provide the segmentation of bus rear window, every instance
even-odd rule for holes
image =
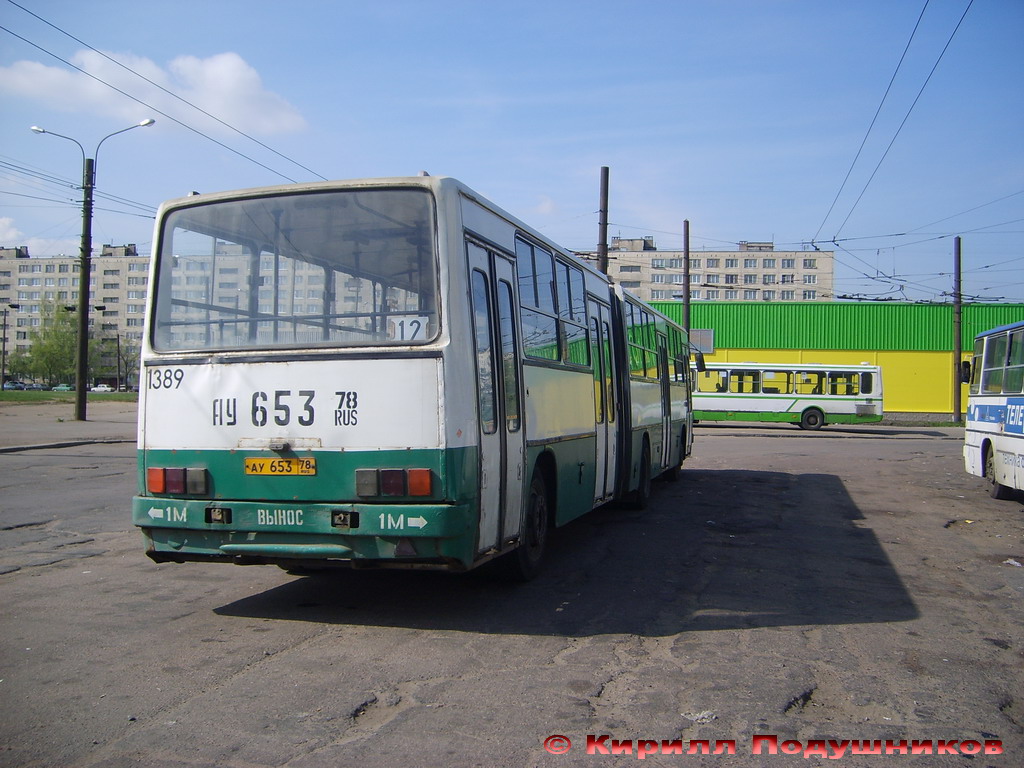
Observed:
[[[429,343],[437,334],[435,231],[432,197],[424,189],[357,190],[300,193],[206,203],[170,211],[162,225],[152,328],[152,345],[158,352],[197,349],[257,349],[312,346],[357,347]]]

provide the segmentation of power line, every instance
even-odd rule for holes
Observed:
[[[837,237],[853,214],[902,130],[931,79],[970,9],[973,4],[974,0],[969,0],[968,5],[939,55],[936,61],[903,119],[878,163],[869,178],[834,237]]]
[[[164,87],[99,50],[35,13],[25,8],[12,0],[7,0],[11,4],[92,51],[179,101],[195,109],[218,123],[251,141],[281,158],[312,174],[322,180],[328,180],[324,176],[276,150],[268,145],[184,98]]]
[[[247,160],[292,183],[298,183],[296,180],[239,151],[172,116],[152,105],[138,98],[92,74],[50,51],[5,27],[0,24],[0,29],[5,32],[63,63],[79,72],[119,93],[188,130]]]
[[[857,152],[835,197],[812,240],[812,244],[816,240],[832,212],[860,156],[892,87],[905,59],[929,3],[929,0],[925,0],[925,3],[920,14],[905,48],[896,67]]]

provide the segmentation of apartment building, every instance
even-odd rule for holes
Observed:
[[[30,332],[41,324],[44,308],[55,305],[59,311],[76,311],[81,287],[79,256],[32,257],[25,246],[11,248],[0,248],[0,309],[3,313],[3,348],[6,355],[30,349]],[[113,339],[119,344],[138,347],[142,338],[148,280],[149,258],[138,256],[136,244],[117,246],[103,245],[99,254],[94,254],[90,262],[91,273],[89,281],[90,333],[92,337]]]
[[[737,251],[690,251],[689,292],[692,301],[829,301],[834,299],[834,251],[776,251],[772,242],[741,242]],[[636,239],[613,238],[609,247],[609,273],[625,288],[646,301],[681,301],[685,295],[684,255],[682,251],[658,251],[653,236]]]

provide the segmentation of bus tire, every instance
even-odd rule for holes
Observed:
[[[531,580],[540,573],[546,548],[551,521],[551,509],[543,469],[536,467],[530,483],[528,501],[520,537],[520,542],[516,549],[503,558],[503,575],[511,581],[524,582]]]
[[[991,445],[987,445],[985,449],[984,464],[985,479],[989,482],[989,494],[991,498],[999,500],[1008,500],[1012,498],[1013,494],[1012,489],[998,482],[995,476],[995,452]]]
[[[642,510],[647,508],[651,494],[651,456],[649,442],[645,439],[643,443],[640,462],[638,487],[632,493],[630,497],[630,505],[633,509]]]
[[[800,428],[806,430],[818,430],[823,426],[825,421],[823,413],[819,410],[815,408],[810,408],[803,412],[799,424]]]

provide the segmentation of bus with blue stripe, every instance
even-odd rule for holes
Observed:
[[[975,338],[972,358],[968,369],[970,385],[963,453],[967,472],[986,479],[991,497],[998,499],[1011,499],[1016,491],[1024,490],[1024,321],[982,332]]]
[[[423,176],[311,183],[191,196],[162,204],[157,216],[143,347],[138,438],[138,494],[133,500],[133,521],[142,531],[148,556],[158,562],[213,561],[241,564],[273,564],[296,571],[336,566],[468,570],[497,557],[519,579],[538,573],[550,531],[611,500],[645,505],[655,476],[675,477],[692,446],[689,342],[683,329],[624,291],[609,278],[453,178]]]

